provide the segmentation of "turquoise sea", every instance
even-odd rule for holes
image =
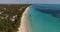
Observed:
[[[59,14],[60,11],[59,9],[60,9],[60,5],[54,5],[54,4],[50,4],[50,5],[48,5],[46,4],[46,5],[31,5],[28,12],[28,27],[29,27],[29,32],[60,32],[60,14]],[[41,10],[39,10],[40,8]],[[47,12],[47,11],[49,11]],[[39,10],[39,11],[38,10]],[[55,12],[54,12],[55,11]]]

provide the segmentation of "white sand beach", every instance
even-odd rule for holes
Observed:
[[[28,27],[27,18],[27,14],[29,7],[27,7],[21,18],[21,25],[18,29],[20,30],[17,32],[28,32]]]

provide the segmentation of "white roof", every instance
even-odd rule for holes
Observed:
[[[12,17],[15,18],[18,16],[16,15],[14,16]]]
[[[2,8],[5,10],[6,10],[6,8]]]
[[[0,13],[1,14],[4,12],[2,11]]]
[[[15,19],[10,18],[11,21],[15,21]]]
[[[9,19],[12,21],[15,21],[16,20],[15,17],[17,17],[17,15],[13,16],[14,17]]]

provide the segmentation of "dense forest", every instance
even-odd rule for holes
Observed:
[[[30,4],[28,5],[26,4],[22,5],[24,4],[0,4],[0,32],[17,32],[19,27],[20,27],[20,23],[22,15],[22,14],[28,6],[30,6]]]

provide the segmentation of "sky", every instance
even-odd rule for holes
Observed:
[[[0,0],[0,4],[60,4],[60,0]]]

